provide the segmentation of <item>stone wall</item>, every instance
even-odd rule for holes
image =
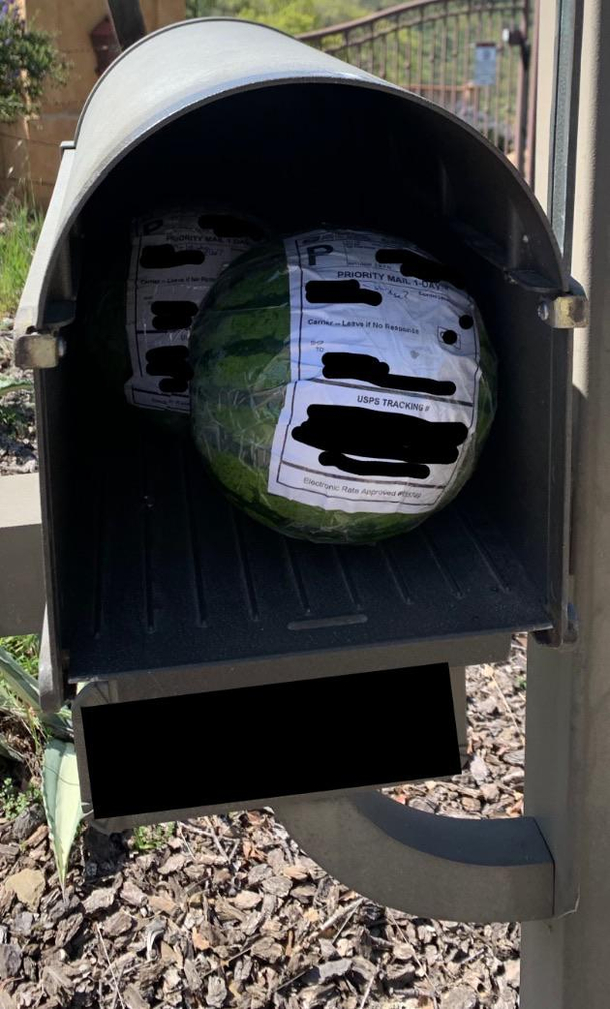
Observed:
[[[28,22],[53,34],[57,44],[70,63],[68,82],[63,88],[47,88],[40,115],[11,124],[0,123],[0,197],[14,189],[25,188],[43,208],[48,204],[60,161],[59,143],[73,139],[78,117],[83,104],[99,75],[96,70],[98,60],[89,34],[108,15],[105,0],[20,0],[22,12]],[[185,19],[185,0],[140,0],[148,31],[153,31],[165,25]]]

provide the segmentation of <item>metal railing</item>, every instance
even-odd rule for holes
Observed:
[[[526,151],[530,149],[527,100],[529,52],[528,33],[528,0],[411,0],[401,4],[358,19],[302,34],[302,40],[380,77],[402,86],[447,108],[478,129],[511,158],[522,171],[526,170]]]

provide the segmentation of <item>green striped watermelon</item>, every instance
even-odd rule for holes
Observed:
[[[427,515],[329,510],[281,497],[268,491],[271,447],[290,379],[290,306],[288,268],[284,243],[278,241],[255,247],[235,260],[218,279],[194,320],[190,337],[190,360],[195,373],[191,383],[191,422],[194,439],[212,474],[233,503],[264,524],[287,535],[327,543],[371,543],[403,532],[419,524]],[[495,413],[495,358],[478,312],[476,317],[481,347],[481,373],[478,397],[478,425],[471,451],[464,454],[460,472],[451,490],[453,498],[472,473]]]

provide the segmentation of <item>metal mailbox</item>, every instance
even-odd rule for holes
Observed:
[[[36,367],[48,621],[47,655],[42,672],[47,705],[74,697],[75,729],[84,794],[95,815],[114,826],[167,818],[180,811],[243,806],[298,790],[288,773],[266,793],[236,782],[223,796],[205,787],[210,765],[195,766],[175,803],[168,802],[171,789],[151,789],[137,804],[137,781],[153,774],[155,735],[162,725],[179,747],[182,724],[200,725],[200,741],[189,755],[206,754],[206,726],[235,714],[244,732],[250,705],[268,713],[267,731],[291,732],[290,712],[300,711],[299,733],[307,726],[307,712],[324,710],[323,684],[334,698],[364,687],[412,713],[434,709],[432,696],[417,693],[416,683],[447,684],[447,667],[503,658],[513,631],[536,631],[556,645],[566,633],[565,556],[568,500],[571,334],[584,304],[564,268],[548,222],[530,190],[512,166],[477,132],[440,108],[267,27],[223,18],[179,23],[145,38],[123,53],[104,74],[86,102],[73,143],[64,144],[61,169],[16,321],[16,355],[22,365]],[[288,540],[236,514],[210,484],[189,445],[142,421],[137,411],[100,410],[82,372],[79,274],[83,263],[135,214],[178,193],[186,198],[234,203],[285,233],[328,220],[403,235],[466,273],[499,357],[498,412],[476,476],[454,502],[418,530],[374,547],[329,547]],[[344,779],[306,781],[301,792],[345,787]],[[109,799],[104,778],[123,781],[121,804]],[[420,762],[414,774],[442,773],[433,760]],[[116,755],[110,765],[99,760],[103,739]],[[381,768],[369,785],[395,780]],[[384,718],[372,703],[371,719]]]

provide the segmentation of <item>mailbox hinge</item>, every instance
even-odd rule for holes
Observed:
[[[44,368],[52,368],[57,366],[66,349],[65,339],[56,330],[42,331],[33,329],[15,337],[14,352],[15,365],[21,369]]]
[[[541,298],[538,307],[538,314],[541,320],[549,324],[554,329],[568,329],[583,328],[587,326],[589,321],[589,302],[583,290],[573,281],[570,292],[558,296],[554,298]]]

